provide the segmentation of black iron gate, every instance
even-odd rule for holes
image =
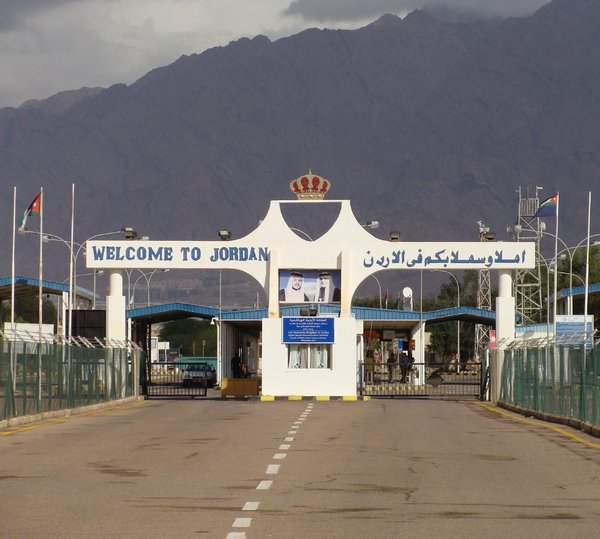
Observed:
[[[216,373],[213,367],[207,363],[197,362],[175,362],[146,363],[143,391],[146,398],[167,397],[207,397],[207,388],[214,386],[216,380]]]
[[[364,362],[361,367],[359,391],[361,395],[375,397],[417,397],[452,398],[469,398],[485,400],[487,391],[488,373],[487,368],[480,362],[463,363],[458,373],[454,365],[427,363],[415,363],[403,369],[400,365],[371,362]]]

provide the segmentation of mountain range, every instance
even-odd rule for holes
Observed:
[[[479,241],[479,219],[491,227],[499,239],[510,239],[505,228],[517,221],[518,189],[533,196],[541,185],[540,199],[560,192],[560,234],[569,245],[586,236],[587,193],[600,185],[600,3],[596,0],[554,0],[527,18],[452,22],[421,9],[401,18],[389,14],[357,30],[310,29],[275,42],[262,35],[180,58],[168,65],[151,71],[131,85],[68,90],[44,100],[25,102],[21,107],[0,109],[0,225],[1,275],[10,275],[13,186],[17,186],[17,210],[20,214],[40,190],[44,189],[44,231],[69,238],[71,185],[75,184],[75,241],[82,242],[92,235],[130,226],[153,239],[216,240],[219,228],[228,228],[235,238],[249,233],[265,215],[270,199],[293,199],[288,183],[309,170],[331,180],[330,199],[351,199],[358,220],[379,220],[378,238],[396,229],[405,241]],[[18,235],[16,265],[18,274],[37,275],[37,242],[31,237]],[[215,276],[165,274],[162,279],[176,290],[185,280],[182,296],[201,294]],[[58,246],[46,247],[44,276],[62,281],[68,274],[68,254]],[[329,220],[313,215],[290,215],[290,224],[318,237]],[[28,228],[38,226],[32,217]]]

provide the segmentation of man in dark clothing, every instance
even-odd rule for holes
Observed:
[[[414,361],[413,357],[408,356],[404,351],[400,357],[401,379],[401,383],[407,383],[408,378],[408,374],[411,368]]]
[[[390,384],[393,380],[394,368],[395,368],[396,362],[396,355],[392,352],[391,351],[387,361],[388,381]]]
[[[231,360],[231,366],[232,374],[233,378],[240,378],[242,374],[241,371],[241,358],[237,355],[235,355]]]

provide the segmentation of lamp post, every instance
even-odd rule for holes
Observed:
[[[573,313],[572,281],[573,273],[573,263],[575,255],[576,250],[580,247],[590,239],[596,237],[600,237],[600,234],[593,234],[582,239],[576,246],[572,247],[567,247],[558,253],[559,255],[563,253],[567,253],[569,257],[569,268],[570,282],[569,287],[570,291],[569,295],[568,308],[569,313],[568,314],[572,315]],[[600,242],[595,241],[592,245],[597,246]]]
[[[378,278],[373,274],[369,275],[376,281],[378,286],[379,292],[379,308],[381,309],[383,308],[382,303],[382,289],[381,284]]]
[[[135,237],[137,234],[133,228],[129,227],[124,227],[117,231],[114,231],[96,234],[86,239],[83,243],[79,243],[72,241],[70,242],[55,234],[43,233],[34,230],[22,229],[17,230],[21,234],[32,234],[41,235],[41,240],[45,242],[52,241],[58,241],[63,243],[69,249],[70,257],[69,282],[68,320],[68,334],[70,339],[72,331],[72,313],[75,303],[74,303],[77,292],[76,286],[77,268],[77,259],[80,253],[85,250],[86,242],[97,238],[117,234],[121,234],[127,238]],[[76,245],[77,250],[73,249]]]
[[[457,307],[460,308],[460,285],[458,279],[454,274],[449,271],[440,269],[432,269],[429,271],[440,272],[450,275],[456,283],[457,289]],[[460,320],[457,320],[457,354],[456,358],[457,358],[456,366],[457,372],[460,372]]]
[[[221,342],[221,321],[219,317],[213,317],[211,320],[211,325],[216,325],[217,333],[217,385],[220,386],[222,378],[222,365]]]
[[[170,270],[167,268],[165,269],[155,269],[149,272],[144,272],[140,269],[141,274],[134,282],[129,300],[129,306],[135,305],[134,298],[135,300],[135,291],[137,283],[143,278],[145,279],[147,287],[147,306],[150,307],[150,283],[152,278],[155,273],[162,272],[167,272]]]
[[[546,267],[546,286],[547,290],[546,301],[546,320],[547,334],[547,338],[549,337],[550,317],[550,305],[549,301],[550,297],[550,289],[549,285],[550,275],[550,266],[553,262],[548,263],[545,258],[544,258],[538,253],[539,260],[543,262]]]
[[[222,312],[222,270],[220,267],[219,272],[219,315],[217,319],[217,364],[218,376],[217,376],[219,387],[222,379],[222,349],[221,334]],[[222,241],[228,241],[231,237],[230,231],[226,229],[221,229],[217,232]],[[215,317],[210,322],[214,324]]]

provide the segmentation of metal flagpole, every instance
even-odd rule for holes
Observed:
[[[10,315],[11,329],[13,332],[15,328],[14,324],[15,312],[15,246],[16,224],[16,186],[14,186],[13,203],[13,215],[12,238],[12,250],[11,273],[11,313]]]
[[[591,219],[591,207],[592,195],[591,190],[588,194],[588,217],[587,240],[586,263],[585,287],[584,304],[584,337],[587,342],[588,336],[587,328],[588,306],[589,284],[589,272],[590,250]]]
[[[556,331],[557,327],[556,323],[557,313],[557,288],[558,266],[557,258],[558,250],[559,217],[559,208],[560,198],[558,190],[556,196],[556,211],[555,240],[555,245],[554,264],[555,268],[554,275],[554,284],[553,317],[553,322],[554,336],[556,339]]]
[[[39,271],[38,296],[39,339],[41,345],[42,337],[42,325],[43,321],[42,316],[42,297],[43,261],[43,217],[44,209],[43,211],[44,203],[43,188],[40,189],[40,207],[39,211],[40,221],[39,250]]]
[[[74,288],[74,253],[73,249],[74,233],[74,196],[75,186],[73,182],[72,187],[71,214],[70,246],[70,254],[69,277],[69,294],[68,317],[68,341],[70,344],[72,337],[72,314],[74,302],[73,294],[77,292]]]

